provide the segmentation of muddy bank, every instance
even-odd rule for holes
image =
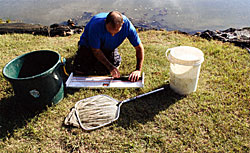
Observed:
[[[35,34],[44,35],[48,35],[48,27],[37,24],[33,24],[19,23],[4,23],[0,24],[0,34],[15,33],[24,33]]]
[[[49,26],[45,26],[38,24],[19,23],[6,23],[0,24],[0,34],[15,33],[25,33],[37,35],[52,36],[50,37],[57,36],[68,36],[76,33],[80,33],[82,32],[84,27],[82,26],[77,26],[71,21],[73,20],[68,20],[67,24],[65,25],[56,23]]]

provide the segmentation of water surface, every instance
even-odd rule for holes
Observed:
[[[250,8],[249,10],[250,0],[227,0],[229,1],[221,0],[0,0],[0,18],[4,19],[19,20],[28,23],[39,23],[45,25],[49,25],[55,23],[61,23],[71,18],[75,20],[80,25],[85,25],[91,16],[100,12],[108,12],[112,10],[117,10],[123,13],[132,20],[135,25],[144,27],[159,28],[170,30],[179,30],[187,32],[208,30],[223,30],[231,27],[240,28],[250,26]]]

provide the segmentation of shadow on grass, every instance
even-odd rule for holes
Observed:
[[[180,100],[184,98],[186,96],[182,96],[178,94],[177,94],[171,89],[169,84],[168,84],[164,86],[165,88],[164,90],[141,98],[124,104],[121,107],[120,117],[119,118],[117,122],[118,126],[123,126],[121,127],[127,128],[133,126],[134,121],[136,121],[143,124],[147,123],[149,121],[153,121],[155,116],[160,112],[166,110],[170,106]]]
[[[16,129],[22,128],[26,126],[28,122],[30,122],[34,117],[47,110],[48,109],[46,108],[51,106],[37,105],[33,105],[23,100],[18,99],[16,96],[10,96],[12,97],[2,98],[0,101],[0,139],[4,139],[12,136]],[[69,71],[68,73],[72,71],[72,64],[71,64],[74,58],[75,57],[71,57],[66,59],[66,70]],[[64,95],[71,94],[78,91],[79,90],[64,90]],[[67,76],[62,72],[61,77],[62,75],[63,82],[66,82],[67,78]],[[11,89],[12,87],[4,90],[9,93],[11,92],[9,91],[13,92]]]
[[[119,119],[115,122],[120,126],[127,128],[133,126],[134,121],[136,121],[143,124],[147,123],[149,121],[153,121],[155,116],[160,112],[165,110],[171,105],[184,98],[186,96],[182,96],[176,93],[170,88],[170,84],[168,84],[164,86],[165,89],[156,93],[152,94],[146,96],[132,101],[122,105]],[[73,69],[72,62],[74,58],[75,57],[71,57],[67,59],[66,68],[71,73]],[[78,89],[66,89],[65,91],[65,95],[69,94],[73,94],[78,91],[80,90]]]
[[[29,121],[34,118],[34,117],[47,109],[47,106],[45,106],[37,108],[33,106],[28,104],[23,101],[17,99],[16,96],[12,96],[12,97],[0,99],[0,139],[4,139],[8,137],[11,137],[15,131],[15,130],[26,126]]]

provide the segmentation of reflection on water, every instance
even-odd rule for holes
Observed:
[[[156,28],[161,28],[169,30],[179,30],[187,32],[219,29],[220,30],[226,29],[230,27],[240,28],[250,26],[250,10],[248,7],[250,4],[250,0],[227,0],[229,1],[221,0],[143,0],[69,0],[42,0],[44,1],[36,0],[0,0],[0,18],[6,19],[8,18],[12,20],[19,20],[30,23],[39,23],[45,25],[49,25],[55,23],[60,23],[71,18],[75,19],[80,25],[85,25],[91,16],[92,15],[101,12],[108,12],[112,10],[117,10],[123,13],[127,16],[132,19],[133,23],[138,26]]]

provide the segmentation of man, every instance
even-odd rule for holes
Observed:
[[[115,78],[120,78],[120,73],[118,69],[121,63],[121,58],[118,52],[117,48],[127,37],[136,50],[136,58],[137,60],[136,69],[132,71],[129,76],[129,80],[133,82],[138,80],[141,74],[142,67],[144,58],[144,48],[138,35],[134,27],[127,17],[116,11],[113,11],[109,13],[101,13],[94,16],[89,22],[86,26],[84,32],[80,38],[79,44],[79,48],[76,55],[74,63],[74,73],[79,74],[87,75],[91,75],[95,74],[98,75],[102,75],[111,74]]]

